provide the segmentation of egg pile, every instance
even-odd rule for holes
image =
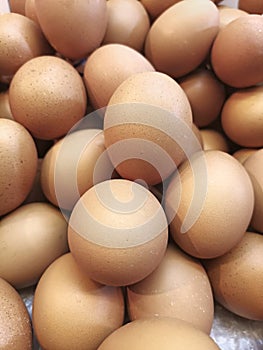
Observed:
[[[77,0],[9,0],[10,12],[0,12],[0,349],[24,350],[31,349],[33,332],[43,350],[115,350],[176,349],[215,350],[220,348],[210,335],[213,322],[215,301],[233,313],[246,319],[263,321],[263,38],[263,1],[240,0],[237,9],[209,0]],[[31,320],[18,291],[33,285],[35,290]]]

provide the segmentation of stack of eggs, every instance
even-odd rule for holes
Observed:
[[[10,0],[10,12],[0,14],[0,325],[0,348],[4,350],[32,349],[32,330],[44,350],[122,350],[220,349],[210,335],[214,315],[214,300],[238,316],[263,322],[263,15],[262,0],[239,0],[239,8],[231,8],[211,0],[92,0]],[[29,286],[35,286],[32,321],[17,291]]]

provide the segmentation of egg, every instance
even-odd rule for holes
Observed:
[[[30,317],[26,308],[20,296],[16,290],[7,282],[4,279],[0,278],[0,296],[1,294],[0,303],[0,346],[1,350],[32,350],[32,333],[31,326]]]
[[[217,7],[212,1],[204,0],[190,0],[186,1],[181,1],[172,6],[159,16],[152,25],[146,38],[145,47],[145,54],[149,61],[152,63],[156,70],[167,74],[174,78],[181,77],[196,69],[206,58],[209,53],[212,44],[218,32],[219,26],[219,15]]]
[[[23,126],[12,120],[0,118],[0,187],[0,196],[1,200],[0,215],[1,216],[10,212],[22,204],[32,188],[37,169],[37,150],[33,138]]]
[[[247,232],[239,244],[226,254],[218,258],[209,260],[205,262],[206,269],[211,282],[216,300],[233,313],[246,318],[256,320],[263,321],[263,271],[262,260],[263,236],[252,232]]]
[[[35,202],[47,202],[47,200],[42,190],[41,185],[40,177],[43,160],[44,159],[40,158],[38,160],[37,170],[36,175],[34,180],[33,185],[28,195],[23,203],[24,204]]]
[[[262,221],[263,213],[263,175],[262,177],[263,171],[263,149],[255,151],[247,158],[243,164],[249,175],[253,185],[255,200],[254,210],[251,222],[251,226],[256,230],[263,233],[263,219]]]
[[[238,8],[253,14],[263,14],[263,4],[261,0],[239,0],[238,3]]]
[[[26,0],[25,3],[25,16],[29,18],[34,21],[38,26],[39,24],[39,23],[36,10],[35,1],[36,0]]]
[[[67,236],[67,223],[60,211],[47,203],[41,203],[36,202],[23,205],[6,216],[0,221],[0,276],[6,280],[16,288],[19,289],[36,284],[39,279],[46,268],[57,258],[68,251]]]
[[[143,5],[139,1],[133,0],[107,0],[107,6],[108,18],[106,32],[103,40],[103,44],[114,43],[118,43],[126,45],[133,48],[138,51],[142,51],[144,44],[145,38],[149,30],[150,26],[150,22],[149,17]]]
[[[184,253],[175,245],[170,243],[167,249],[163,260],[154,272],[141,281],[133,285],[127,287],[127,303],[129,316],[131,320],[155,317],[173,317],[187,321],[192,324],[197,328],[208,334],[210,333],[214,316],[214,304],[212,291],[208,277],[203,267],[199,261],[190,257]]]
[[[51,350],[70,350],[74,349],[83,350],[96,350],[102,341],[112,332],[123,324],[124,316],[124,303],[122,291],[120,288],[105,286],[93,281],[86,275],[79,270],[71,254],[64,255],[53,262],[43,274],[36,288],[33,304],[33,326],[38,340],[42,349]]]
[[[160,263],[165,253],[168,237],[168,229],[167,220],[162,206],[151,192],[146,188],[138,183],[123,179],[114,179],[98,183],[84,193],[74,207],[69,221],[68,238],[70,250],[78,265],[89,277],[103,284],[109,285],[122,286],[138,282],[151,273]]]
[[[223,105],[226,98],[226,92],[223,84],[216,78],[212,72],[206,69],[199,69],[191,73],[181,79],[180,79],[179,83],[182,88],[186,94],[188,98],[191,105],[193,116],[193,120],[195,124],[199,127],[207,126],[213,122],[220,114]]]
[[[0,95],[0,118],[4,118],[13,120],[13,116],[11,112],[9,100],[9,96],[8,89],[7,91],[1,92]]]
[[[165,0],[161,1],[157,0],[141,0],[141,2],[146,9],[150,15],[152,19],[156,19],[159,16],[166,10],[173,5],[182,0]]]
[[[25,15],[25,0],[8,0],[10,9],[11,12],[16,13],[23,15]]]
[[[125,80],[115,91],[110,100],[105,113],[104,124],[105,145],[112,163],[121,177],[131,180],[140,179],[150,185],[154,185],[165,180],[188,155],[201,147],[192,130],[192,114],[190,104],[184,92],[177,82],[167,75],[159,72],[145,72],[133,75]]]
[[[41,185],[45,195],[51,203],[61,208],[71,211],[76,203],[83,194],[96,183],[109,179],[113,176],[114,171],[113,167],[105,150],[104,141],[104,135],[102,130],[98,129],[82,129],[71,133],[54,144],[44,157],[43,164],[41,170]]]
[[[254,205],[254,196],[252,184],[246,171],[242,165],[232,156],[224,152],[216,150],[211,150],[194,154],[190,159],[179,167],[179,171],[175,173],[168,186],[165,196],[165,209],[170,225],[170,232],[172,237],[175,241],[184,251],[193,256],[200,258],[214,258],[224,254],[235,246],[242,238],[250,222],[252,216]]]
[[[52,49],[39,28],[32,20],[20,14],[14,13],[2,13],[0,16],[0,40],[1,44],[0,59],[0,81],[9,83],[16,72],[24,63],[33,58],[42,55],[54,53]]]
[[[90,101],[95,109],[106,107],[113,93],[122,82],[132,75],[136,73],[148,71],[154,71],[154,69],[150,62],[141,54],[135,50],[122,44],[106,44],[94,51],[87,59],[84,69],[84,80]]]
[[[256,86],[245,89],[241,89],[233,93],[226,101],[222,110],[221,119],[223,130],[230,139],[239,145],[245,147],[253,147],[255,148],[263,146],[263,121],[262,117],[263,97],[263,86]]]
[[[201,129],[200,132],[202,139],[203,149],[206,150],[218,150],[226,152],[229,152],[229,147],[227,139],[223,134],[215,130],[206,128],[207,129]]]
[[[219,26],[220,30],[222,29],[228,24],[234,20],[240,17],[245,16],[248,14],[247,12],[240,9],[221,5],[218,6],[219,12],[219,18],[220,22]]]
[[[58,1],[48,0],[35,0],[35,4],[36,14],[41,28],[51,45],[62,55],[72,60],[80,59],[85,57],[91,52],[101,45],[106,29],[107,21],[107,15],[106,0],[100,0],[92,1],[80,0],[76,3],[69,0]]]
[[[219,350],[219,348],[213,340],[205,333],[197,329],[187,322],[173,318],[163,318],[155,318],[136,320],[125,325],[118,329],[106,338],[99,347],[98,350],[122,350],[125,343],[125,350],[173,350],[171,349],[182,350],[188,349],[191,350]]]
[[[233,157],[234,157],[238,160],[243,164],[249,156],[253,154],[258,149],[248,148],[242,148],[238,150],[233,153]]]
[[[230,23],[223,29],[219,32],[213,44],[211,55],[211,63],[216,75],[226,84],[238,88],[243,88],[252,86],[262,82],[263,80],[263,60],[262,56],[263,46],[262,36],[263,26],[263,17],[259,15],[246,15],[238,18]]]
[[[84,84],[78,72],[67,62],[61,58],[50,56],[41,56],[30,60],[23,65],[16,73],[11,82],[9,92],[10,108],[15,120],[27,127],[35,138],[50,140],[63,136],[85,115],[87,103],[87,98]]]

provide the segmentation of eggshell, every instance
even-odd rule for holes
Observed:
[[[47,202],[47,200],[43,192],[41,187],[40,176],[43,160],[44,159],[39,158],[38,161],[37,170],[33,185],[30,192],[29,193],[23,204],[26,204],[34,202]]]
[[[0,278],[0,296],[1,294],[0,303],[0,346],[1,350],[32,350],[32,333],[30,319],[28,312],[20,296],[16,290],[7,282],[4,279]]]
[[[154,71],[154,69],[150,62],[141,54],[135,50],[122,44],[108,44],[102,46],[93,52],[87,59],[84,70],[84,80],[88,93],[90,101],[95,109],[106,107],[113,93],[121,83],[133,74],[148,71]]]
[[[105,150],[104,141],[104,135],[102,130],[96,129],[82,129],[69,134],[57,142],[48,152],[44,158],[41,173],[41,183],[43,191],[50,202],[59,207],[71,211],[78,200],[87,190],[97,183],[111,178],[114,169]]]
[[[16,13],[23,15],[25,15],[25,0],[8,0],[9,2],[10,11]]]
[[[184,92],[177,82],[167,75],[159,72],[145,72],[132,75],[121,84],[113,94],[107,107],[104,119],[104,125],[105,145],[112,163],[121,177],[132,180],[141,179],[151,185],[159,183],[168,177],[185,158],[190,153],[195,151],[200,145],[192,130],[192,116],[190,104]]]
[[[192,258],[185,254],[171,242],[162,261],[155,271],[143,280],[133,285],[127,287],[127,291],[128,313],[131,320],[154,317],[175,317],[187,321],[192,324],[197,328],[208,334],[210,333],[214,316],[214,307],[212,290],[206,273],[200,262]]]
[[[233,157],[234,157],[238,160],[243,164],[249,156],[253,154],[258,149],[246,148],[242,148],[233,153]]]
[[[106,30],[107,20],[107,15],[106,0],[99,0],[93,1],[79,0],[75,1],[69,0],[56,1],[52,0],[35,0],[35,5],[37,17],[42,30],[50,43],[59,53],[68,58],[75,60],[83,58],[98,47],[99,47],[102,41]]]
[[[246,11],[242,11],[241,9],[220,5],[219,7],[218,5],[219,15],[219,22],[220,20],[219,28],[220,30],[224,28],[225,26],[234,20],[240,17],[245,16],[248,14]]]
[[[224,86],[214,75],[211,71],[204,69],[200,69],[182,78],[179,82],[180,85],[186,94],[189,100],[192,110],[194,123],[199,127],[203,127],[209,125],[219,116],[224,102],[226,98],[226,94]]]
[[[229,146],[226,137],[221,133],[215,130],[211,129],[201,129],[200,132],[202,138],[203,148],[205,150],[218,150],[226,152],[229,152]]]
[[[9,95],[8,91],[5,91],[0,93],[0,118],[10,119],[13,120],[13,116],[11,112],[9,100]]]
[[[52,53],[53,51],[39,27],[30,19],[22,15],[15,13],[2,13],[0,16],[0,40],[1,44],[0,59],[0,80],[9,83],[16,72],[24,63],[33,58],[38,56]]]
[[[35,1],[36,0],[26,0],[25,3],[25,13],[26,17],[30,18],[32,20],[38,25],[39,25],[39,23],[36,10]]]
[[[215,150],[201,152],[197,153],[187,162],[183,163],[178,172],[173,177],[166,191],[165,208],[170,224],[170,232],[172,237],[179,246],[185,251],[191,255],[201,258],[213,258],[224,254],[235,246],[242,238],[250,222],[252,216],[254,204],[254,199],[253,188],[249,177],[243,166],[232,156],[224,152]]]
[[[57,258],[68,251],[67,236],[67,223],[60,211],[47,203],[33,203],[23,205],[3,218],[0,223],[0,276],[6,280],[16,288],[20,289],[35,284],[41,276],[45,269]]]
[[[248,13],[257,14],[262,14],[263,12],[263,4],[261,0],[239,0],[238,3],[238,8],[248,12]]]
[[[76,70],[67,62],[61,58],[50,56],[41,56],[30,60],[23,65],[16,73],[11,82],[9,92],[10,106],[14,119],[29,129],[33,136],[37,138],[51,140],[63,136],[85,115],[87,102],[87,98],[84,83]]]
[[[0,118],[0,187],[0,195],[1,201],[0,212],[0,216],[4,215],[18,207],[25,200],[31,189],[33,184],[37,169],[37,152],[35,144],[29,132],[20,124],[14,121]]]
[[[263,100],[263,85],[240,90],[233,93],[226,101],[223,108],[221,116],[222,126],[228,137],[236,143],[244,147],[263,147],[263,120],[262,116]]]
[[[141,0],[141,2],[146,9],[150,15],[152,19],[156,19],[159,16],[167,9],[173,5],[182,0],[165,0],[161,1],[157,0]]]
[[[41,348],[46,349],[69,350],[75,349],[82,350],[96,350],[102,341],[112,332],[123,324],[124,312],[124,302],[122,292],[120,288],[105,286],[93,281],[79,270],[71,254],[65,254],[52,263],[42,276],[37,286],[34,298],[33,307],[33,326]]]
[[[166,250],[168,235],[168,227],[166,218],[163,208],[156,198],[148,189],[137,183],[123,179],[115,179],[102,182],[89,189],[80,199],[75,206],[70,217],[68,232],[69,247],[79,267],[91,278],[101,283],[108,285],[122,286],[135,283],[149,275],[160,263]]]
[[[155,318],[136,320],[125,325],[120,328],[107,337],[99,347],[98,350],[122,350],[125,343],[125,350],[170,350],[174,349],[179,350],[205,350],[219,350],[219,348],[211,338],[205,333],[197,329],[187,322],[173,318],[163,318]]]
[[[206,269],[211,282],[216,300],[233,313],[243,317],[255,320],[263,321],[263,269],[262,262],[263,236],[252,232],[247,232],[239,244],[226,254],[220,257],[205,262]]]
[[[256,230],[263,233],[263,148],[255,152],[247,158],[247,159],[243,164],[249,175],[253,185],[255,200],[254,210],[251,222],[251,226]]]
[[[189,73],[198,67],[206,58],[209,53],[212,44],[218,32],[219,26],[219,15],[217,7],[212,1],[204,0],[188,0],[179,2],[169,8],[157,18],[151,27],[146,38],[145,47],[145,55],[157,70],[165,73],[175,78],[180,77]]]
[[[250,87],[263,81],[263,42],[262,38],[263,26],[263,17],[259,15],[246,15],[238,18],[230,23],[223,29],[219,32],[213,44],[211,55],[211,61],[213,69],[220,80],[229,85],[238,88]]]
[[[108,18],[106,32],[103,40],[103,44],[114,43],[118,43],[126,45],[133,48],[138,51],[140,51],[143,49],[145,38],[149,30],[150,26],[150,22],[149,17],[143,5],[139,1],[133,0],[107,0],[107,6]]]

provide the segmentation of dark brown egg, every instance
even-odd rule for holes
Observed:
[[[248,13],[255,14],[262,14],[263,12],[263,4],[261,0],[239,0],[238,3],[238,8],[248,12]]]

